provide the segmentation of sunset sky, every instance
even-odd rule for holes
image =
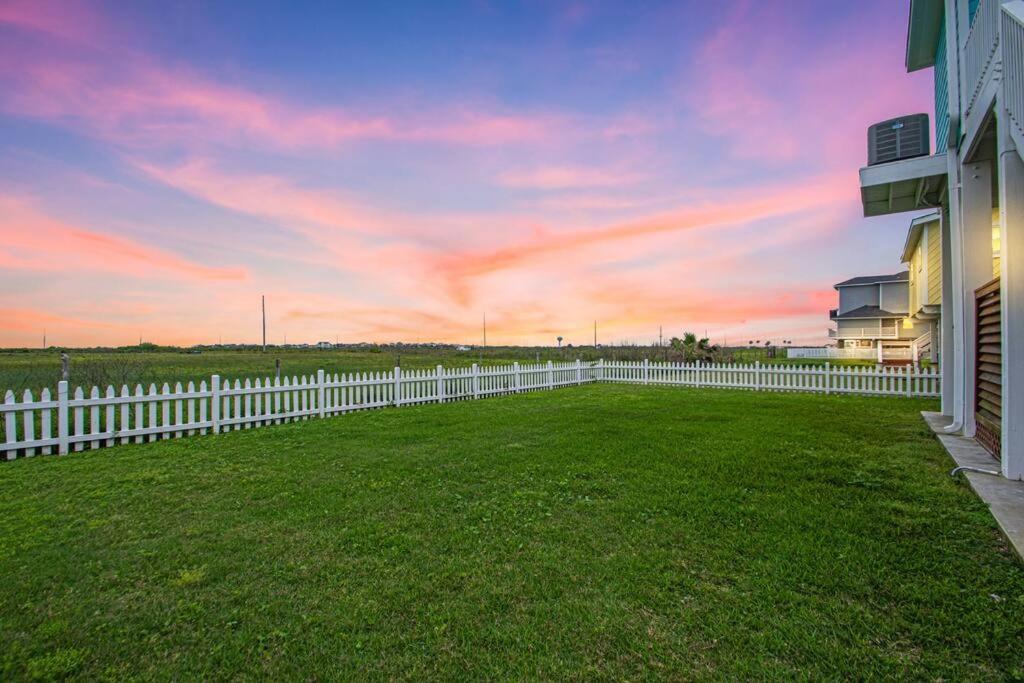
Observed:
[[[909,217],[862,219],[856,169],[865,162],[867,125],[892,116],[932,110],[930,74],[903,72],[907,1],[549,2],[66,2],[0,1],[0,346],[40,346],[44,328],[52,345],[119,345],[145,341],[180,344],[260,341],[260,294],[267,295],[269,341],[440,341],[478,344],[485,310],[490,344],[591,343],[595,318],[601,343],[641,342],[692,330],[732,344],[758,338],[824,344],[835,282],[860,274],[896,272]]]

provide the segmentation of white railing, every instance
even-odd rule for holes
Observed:
[[[201,434],[217,433],[337,415],[356,410],[466,400],[603,381],[625,383],[704,387],[725,387],[772,391],[796,391],[938,397],[941,377],[937,369],[812,366],[627,362],[580,363],[574,362],[462,368],[444,368],[330,375],[321,370],[314,376],[230,381],[212,375],[210,383],[165,385],[158,391],[156,386],[100,390],[95,386],[86,394],[80,386],[71,393],[67,382],[60,382],[55,397],[45,388],[37,399],[26,389],[20,402],[10,390],[0,406],[4,431],[0,451],[9,461],[19,456],[60,453]]]
[[[931,332],[929,331],[924,333],[914,340],[911,346],[912,356],[912,360],[916,361],[923,356],[930,353],[933,341]]]
[[[875,326],[867,328],[855,328],[845,327],[837,330],[833,329],[829,329],[829,336],[833,338],[842,339],[899,339],[899,326],[890,328]]]
[[[964,91],[965,101],[965,119],[969,117],[990,74],[994,69],[997,61],[999,42],[999,21],[1001,0],[980,0],[974,19],[967,36],[964,49],[964,57],[966,86]]]
[[[858,360],[872,360],[876,358],[878,352],[873,348],[846,348],[824,347],[792,347],[787,349],[787,357],[791,359],[835,359]]]
[[[1002,5],[1001,31],[1003,46],[1003,82],[1005,105],[1010,123],[1009,127],[1019,154],[1024,158],[1024,1],[1017,0]]]

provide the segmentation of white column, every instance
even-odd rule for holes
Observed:
[[[943,210],[940,228],[941,234],[942,284],[940,324],[941,330],[939,337],[941,346],[940,360],[942,377],[941,400],[941,410],[944,415],[954,416],[954,367],[956,351],[954,347],[954,298],[952,248],[951,232],[952,228],[951,213],[948,208]]]
[[[992,279],[992,164],[989,160],[964,165],[961,176],[962,181],[961,209],[962,213],[963,299],[963,372],[958,389],[963,395],[963,434],[973,438],[976,428],[975,420],[974,375],[977,354],[976,333],[975,290]]]
[[[939,358],[939,348],[940,340],[939,327],[937,321],[931,320],[928,324],[929,333],[931,340],[929,358],[932,365],[937,365]]]
[[[999,193],[1001,228],[1001,307],[1002,329],[1002,405],[1001,428],[1001,465],[1004,476],[1011,479],[1024,479],[1024,162],[1015,148],[1009,132],[1005,110],[999,106]]]

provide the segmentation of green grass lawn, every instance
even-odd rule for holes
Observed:
[[[1004,545],[984,505],[946,474],[952,465],[918,416],[926,401],[594,385],[483,401],[366,412],[263,429],[7,463],[0,471],[0,680],[58,676],[188,680],[202,678],[339,679],[349,677],[463,680],[485,678],[858,678],[997,679],[1024,674],[1024,571]]]

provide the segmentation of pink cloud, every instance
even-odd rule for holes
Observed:
[[[90,9],[87,3],[80,0],[63,0],[59,2],[44,0],[5,0],[0,6],[0,24],[6,24],[26,31],[39,32],[67,41],[78,43],[93,43],[109,35],[104,19]]]
[[[844,39],[850,34],[831,28],[811,44],[800,12],[780,12],[776,6],[745,2],[735,5],[720,25],[699,48],[692,68],[687,70],[684,97],[705,133],[724,139],[731,154],[738,159],[759,159],[775,163],[802,160],[833,167],[859,164],[866,155],[863,135],[853,135],[850,131],[862,131],[874,121],[915,110],[928,99],[930,84],[926,78],[909,76],[901,70],[904,25],[895,21],[881,27],[892,39],[866,41],[859,44]]]
[[[528,114],[497,112],[467,104],[448,104],[442,107],[421,107],[414,113],[365,114],[336,107],[310,106],[236,84],[219,82],[199,72],[168,68],[137,54],[108,55],[89,51],[63,56],[59,49],[28,53],[0,48],[0,81],[8,88],[0,103],[6,114],[49,120],[80,128],[103,139],[142,148],[170,145],[193,147],[200,144],[257,144],[273,149],[317,149],[357,141],[392,141],[484,146],[545,142],[564,129],[564,117],[551,114]]]
[[[246,270],[238,267],[214,267],[194,262],[166,250],[146,245],[124,238],[93,231],[62,223],[40,212],[25,200],[0,195],[0,263],[6,268],[35,271],[58,271],[71,268],[79,270],[108,272],[137,277],[150,277],[161,274],[200,280],[239,280],[246,278]]]
[[[506,172],[499,176],[498,183],[506,187],[551,190],[582,188],[603,188],[634,184],[644,179],[645,175],[634,172],[618,171],[592,167],[546,166],[532,169]]]

